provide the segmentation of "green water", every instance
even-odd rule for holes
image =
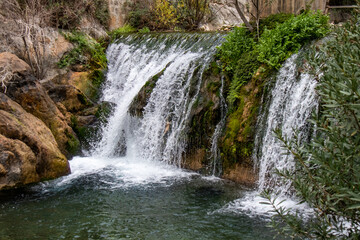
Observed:
[[[235,184],[216,179],[208,179],[195,174],[176,169],[162,169],[134,165],[130,168],[126,164],[119,166],[110,165],[93,167],[88,171],[76,171],[77,165],[73,174],[65,178],[15,191],[0,193],[0,239],[139,239],[273,239],[264,219],[251,217],[245,214],[222,211],[226,204],[242,196],[244,190]]]

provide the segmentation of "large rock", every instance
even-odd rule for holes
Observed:
[[[11,188],[15,187],[19,185],[25,185],[31,183],[39,182],[41,178],[36,171],[36,165],[37,161],[34,152],[26,144],[20,141],[7,138],[0,134],[0,189],[5,188],[3,187]]]
[[[27,112],[18,104],[2,93],[0,93],[0,171],[0,189],[18,186],[43,180],[52,179],[68,174],[70,170],[68,162],[65,156],[60,151],[52,133],[44,122]]]
[[[52,84],[51,86],[47,85],[47,87],[48,93],[51,99],[57,103],[61,103],[65,107],[68,112],[74,113],[78,112],[92,105],[91,101],[78,89],[76,87],[69,85],[56,85]]]
[[[0,69],[5,69],[9,70],[13,74],[19,73],[24,74],[29,71],[31,70],[30,66],[24,61],[20,59],[15,55],[9,52],[3,52],[1,53],[0,54]]]
[[[23,78],[13,82],[8,88],[8,94],[11,98],[22,106],[25,110],[43,121],[53,134],[62,153],[69,157],[76,152],[79,144],[76,135],[68,124],[65,117],[59,110],[55,104],[41,84],[30,76],[24,76]]]
[[[93,101],[96,101],[98,96],[98,88],[93,85],[91,80],[91,76],[89,72],[76,72],[70,71],[65,74],[61,75],[60,75],[55,78],[51,80],[51,83],[46,83],[46,87],[48,91],[49,90],[57,85],[60,86],[69,85],[81,91],[82,94],[86,96],[86,98],[87,98]],[[53,100],[57,102],[57,101],[58,100],[54,99]],[[50,84],[55,84],[53,85],[48,85]]]

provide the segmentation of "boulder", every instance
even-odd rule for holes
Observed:
[[[36,159],[35,155],[31,149],[24,143],[20,141],[7,138],[0,134],[0,189],[5,188],[11,188],[15,187],[19,185],[25,185],[31,183],[39,182],[41,178],[36,171]]]
[[[98,90],[98,88],[93,85],[91,79],[90,81],[90,76],[89,72],[77,72],[69,71],[68,73],[61,75],[60,75],[55,78],[51,80],[51,83],[57,85],[68,85],[72,86],[81,91],[82,94],[86,96],[86,98],[91,99],[89,100],[95,101],[97,96]],[[47,82],[46,86],[47,90],[51,90],[49,89],[55,86],[54,85],[50,85]]]
[[[17,103],[4,94],[0,92],[0,169],[0,189],[23,185],[49,179],[53,179],[70,173],[69,163],[66,158],[61,152],[55,139],[52,133],[46,125],[39,119],[26,111]]]
[[[53,101],[57,103],[61,103],[67,110],[68,111],[74,113],[83,110],[88,107],[92,105],[91,101],[78,89],[76,87],[69,85],[52,85],[51,87],[47,87],[49,96]]]
[[[12,72],[12,74],[18,73],[23,74],[30,71],[31,69],[29,65],[24,61],[19,58],[15,55],[11,53],[7,52],[4,52],[0,53],[0,69],[7,69]]]
[[[78,146],[76,135],[72,129],[68,124],[66,119],[49,96],[41,84],[30,76],[23,76],[23,78],[13,82],[9,85],[7,94],[16,102],[22,106],[25,110],[43,121],[53,134],[58,144],[58,146],[62,153],[69,157],[78,151],[74,148],[77,144]]]

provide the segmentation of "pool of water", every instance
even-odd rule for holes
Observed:
[[[215,178],[207,178],[197,174],[158,163],[154,164],[149,162],[135,163],[126,159],[112,159],[76,158],[71,163],[73,173],[60,179],[36,185],[20,190],[0,193],[0,239],[176,239],[272,239],[273,235],[267,225],[266,219],[261,217],[251,217],[244,213],[236,213],[220,211],[225,205],[234,200],[242,197],[245,190],[235,184]]]

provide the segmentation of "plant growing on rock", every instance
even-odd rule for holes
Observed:
[[[256,48],[259,53],[258,61],[266,64],[272,68],[278,69],[285,60],[300,49],[304,44],[312,40],[324,37],[329,32],[328,17],[320,12],[313,13],[309,12],[304,12],[304,13],[289,19],[282,24],[277,25],[275,29],[269,30],[265,29],[259,40],[259,43]]]

